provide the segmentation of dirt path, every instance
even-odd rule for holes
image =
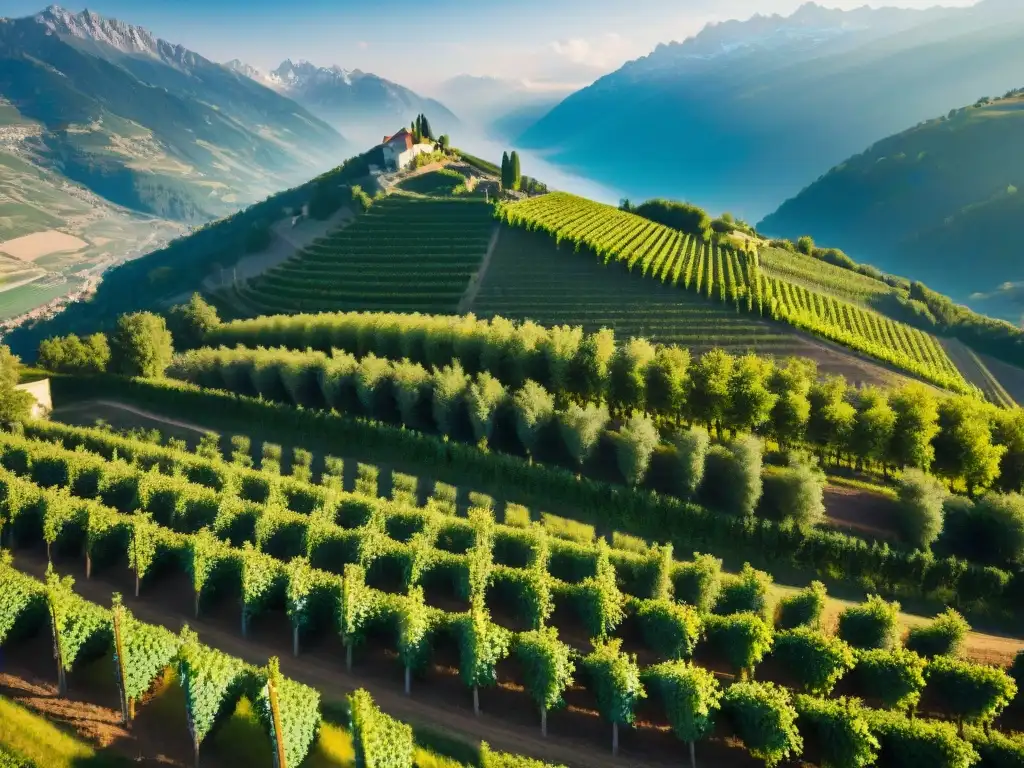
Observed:
[[[967,381],[980,389],[991,402],[1002,407],[1011,408],[1017,405],[1013,397],[1007,391],[999,380],[980,357],[968,346],[956,339],[948,338],[942,338],[940,343],[956,367]]]
[[[485,254],[478,270],[473,276],[456,310],[456,314],[465,314],[470,310],[481,288],[499,240],[501,229],[501,225],[495,225]]]
[[[128,412],[140,417],[171,426],[204,434],[216,434],[213,430],[188,422],[173,419],[117,401],[101,400],[92,400],[87,402]],[[83,404],[75,403],[64,410],[69,410]]]
[[[185,583],[152,585],[143,589],[142,598],[135,600],[125,588],[131,575],[125,570],[122,578],[105,570],[89,580],[82,578],[80,562],[57,563],[57,571],[76,576],[75,591],[90,601],[107,606],[113,591],[124,591],[126,603],[139,619],[178,632],[184,623],[195,629],[204,643],[251,663],[262,666],[270,656],[279,656],[283,674],[318,689],[327,701],[338,701],[358,687],[367,688],[383,711],[408,723],[430,727],[473,743],[486,740],[494,749],[527,755],[574,768],[677,768],[680,760],[674,753],[681,748],[678,741],[656,729],[622,729],[620,756],[615,760],[601,742],[604,735],[610,746],[610,729],[592,713],[573,712],[553,713],[549,719],[549,738],[541,738],[538,726],[526,723],[534,718],[522,692],[496,689],[481,691],[482,715],[473,716],[470,694],[452,674],[449,681],[414,683],[412,697],[403,695],[400,667],[392,661],[388,674],[374,674],[374,668],[358,659],[352,674],[345,672],[341,649],[316,648],[295,658],[290,652],[290,634],[285,617],[266,617],[262,630],[254,624],[248,640],[239,636],[235,617],[225,611],[196,619],[186,610],[170,606],[191,606],[191,595],[184,591]],[[701,744],[706,763],[730,768],[746,768],[758,764],[741,750],[721,743]],[[47,569],[45,555],[18,551],[15,560],[16,568],[41,578]]]

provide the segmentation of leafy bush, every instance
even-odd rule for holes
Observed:
[[[818,756],[823,767],[864,768],[874,765],[880,744],[871,731],[865,710],[858,701],[845,698],[823,699],[799,694],[794,701],[798,716],[797,725],[807,747],[808,757]]]
[[[868,720],[872,733],[880,744],[878,765],[888,768],[969,768],[977,762],[979,755],[972,746],[958,737],[956,729],[947,723],[907,717],[893,712],[873,711],[868,713]]]
[[[687,659],[691,657],[697,644],[702,636],[703,624],[699,614],[693,608],[668,600],[646,600],[641,603],[637,611],[637,616],[645,643],[658,654],[671,659]]]
[[[764,760],[766,766],[776,766],[787,759],[798,757],[803,751],[803,741],[796,726],[797,714],[790,696],[786,690],[770,683],[740,682],[728,687],[722,699],[722,712],[730,721],[737,735],[755,758]]]
[[[745,563],[738,577],[728,577],[724,580],[722,588],[715,606],[715,612],[720,615],[727,615],[746,612],[751,612],[767,619],[769,615],[768,592],[772,583],[772,577],[766,573],[753,568],[749,563]]]
[[[853,649],[840,639],[807,627],[798,628],[776,633],[772,651],[772,658],[778,661],[791,679],[809,693],[824,695],[830,693],[835,684],[855,665],[855,655]]]
[[[808,457],[803,458],[791,453],[789,466],[767,468],[763,474],[763,492],[757,507],[758,513],[774,520],[791,521],[800,529],[808,530],[825,520],[824,489],[826,481],[824,473]]]
[[[948,609],[927,625],[911,628],[906,641],[907,648],[929,659],[942,655],[957,656],[970,627],[962,615],[952,609]]]
[[[617,462],[621,473],[627,484],[634,487],[640,484],[649,466],[651,455],[660,442],[659,434],[651,418],[646,415],[634,414],[620,430],[615,440]]]
[[[947,656],[938,656],[929,663],[925,673],[927,695],[936,702],[942,711],[951,715],[956,719],[962,732],[962,725],[965,721],[974,724],[990,724],[1013,699],[1017,692],[1017,686],[1012,677],[1003,670],[995,667],[973,663]]]
[[[941,533],[943,521],[943,505],[948,493],[938,480],[915,468],[908,468],[904,472],[899,485],[896,524],[902,539],[909,544],[920,549],[927,550]]]
[[[827,596],[825,585],[818,581],[814,581],[807,587],[794,594],[780,600],[776,610],[776,625],[779,629],[786,630],[802,626],[814,628],[820,628],[822,616]]]
[[[916,705],[925,686],[924,671],[928,661],[912,651],[900,648],[893,650],[876,650],[862,651],[857,654],[857,663],[853,673],[858,691],[863,697],[879,701],[884,708],[905,709]]]
[[[705,623],[706,633],[706,645],[722,656],[727,663],[739,674],[743,676],[761,661],[772,647],[773,635],[770,626],[758,615],[751,613],[742,613],[728,616],[708,616]]]
[[[752,435],[734,439],[728,446],[713,446],[708,452],[705,471],[699,494],[700,503],[725,513],[737,515],[753,515],[762,492],[762,443]]]
[[[838,635],[852,646],[859,649],[890,649],[896,646],[899,640],[899,603],[887,602],[877,595],[871,595],[866,602],[845,609],[839,616]]]

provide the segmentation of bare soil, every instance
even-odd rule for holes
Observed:
[[[87,242],[68,234],[54,230],[47,230],[0,242],[0,251],[23,261],[33,261],[39,258],[56,253],[63,253],[76,252],[88,246]]]

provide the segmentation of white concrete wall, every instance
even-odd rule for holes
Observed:
[[[33,395],[35,402],[32,408],[32,417],[39,417],[47,414],[51,411],[53,407],[50,384],[49,378],[36,381],[17,385],[15,389],[26,391]]]

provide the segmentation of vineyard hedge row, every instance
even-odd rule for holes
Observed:
[[[289,407],[176,382],[112,377],[54,377],[54,397],[118,397],[145,407],[189,412],[195,419],[272,433],[301,445],[317,442],[332,446],[357,446],[361,458],[421,467],[423,472],[453,485],[469,485],[530,506],[571,509],[573,516],[605,530],[615,529],[651,540],[671,542],[678,552],[709,551],[778,567],[782,563],[886,595],[955,599],[958,606],[991,613],[994,620],[1010,619],[1024,596],[1024,576],[990,567],[983,568],[952,557],[938,558],[926,552],[903,552],[882,544],[824,530],[801,531],[793,526],[754,518],[723,515],[659,494],[598,483],[555,468],[532,465],[516,457],[482,452],[478,449],[378,423]]]
[[[675,346],[653,346],[640,338],[617,344],[610,329],[587,335],[578,327],[545,328],[531,322],[517,323],[498,317],[489,321],[466,317],[369,313],[324,314],[265,317],[222,324],[205,334],[205,344],[310,349],[327,354],[339,349],[362,358],[369,355],[412,362],[432,371],[458,363],[469,376],[486,372],[516,390],[532,379],[552,393],[560,404],[605,401],[616,415],[641,409],[670,422],[688,421],[733,431],[753,431],[786,446],[805,444],[825,455],[847,458],[863,466],[919,467],[978,490],[994,483],[1001,491],[1020,492],[1024,487],[1024,416],[1019,408],[1007,411],[962,397],[939,396],[914,384],[887,392],[872,388],[855,391],[840,376],[818,382],[813,361],[792,360],[783,365],[752,355],[736,358],[718,349],[692,361],[689,351]]]

